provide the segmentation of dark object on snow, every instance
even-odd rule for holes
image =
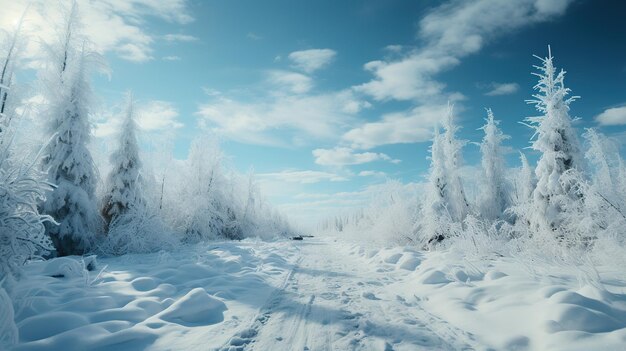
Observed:
[[[439,235],[434,236],[428,240],[428,244],[431,245],[441,242],[446,238],[441,234],[437,234]]]
[[[299,241],[303,240],[303,237],[301,236],[295,236],[290,239],[292,240],[299,240]]]

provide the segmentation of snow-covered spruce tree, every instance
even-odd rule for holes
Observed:
[[[456,134],[459,128],[454,122],[453,106],[450,106],[446,117],[443,122],[443,126],[445,131],[443,135],[443,148],[445,168],[445,176],[447,179],[447,207],[452,219],[456,222],[461,223],[465,218],[469,212],[469,205],[462,183],[460,173],[460,168],[463,162],[462,157],[462,149],[468,141],[456,139]]]
[[[46,229],[54,244],[58,255],[83,254],[91,249],[101,230],[101,222],[95,196],[97,173],[91,156],[87,146],[91,136],[91,127],[88,117],[91,98],[91,91],[88,79],[91,69],[100,57],[88,49],[86,41],[79,36],[77,7],[75,2],[68,14],[62,33],[56,44],[49,47],[49,58],[47,67],[43,71],[41,79],[43,91],[48,103],[42,117],[45,121],[47,134],[54,137],[46,148],[43,160],[43,169],[48,171],[49,181],[57,186],[42,206],[43,212],[53,217],[60,225],[46,225]]]
[[[529,117],[525,120],[535,131],[535,139],[532,143],[531,148],[541,153],[535,171],[537,179],[537,184],[533,192],[533,205],[530,209],[531,213],[526,214],[532,227],[530,232],[547,234],[552,232],[551,236],[563,239],[564,234],[559,229],[567,215],[563,212],[569,205],[580,200],[579,187],[569,181],[564,181],[563,176],[567,171],[578,172],[582,166],[579,142],[569,114],[569,106],[577,97],[568,97],[570,90],[564,86],[565,71],[561,70],[558,74],[553,62],[553,57],[549,49],[548,57],[542,58],[535,56],[542,61],[542,66],[534,66],[541,72],[533,74],[539,77],[539,83],[533,88],[538,91],[528,103],[534,104],[536,108],[543,115],[535,117]],[[578,178],[569,176],[569,180]]]
[[[504,213],[510,204],[510,186],[504,175],[505,169],[505,165],[503,157],[502,142],[510,137],[503,134],[498,127],[499,121],[495,121],[492,109],[487,109],[487,113],[486,124],[480,128],[485,133],[480,148],[482,156],[481,163],[484,176],[484,182],[479,204],[480,213],[485,219],[494,220],[503,218]]]
[[[119,255],[129,253],[144,253],[157,251],[163,249],[169,249],[176,245],[176,238],[167,233],[161,220],[157,214],[158,202],[148,203],[144,191],[146,184],[142,175],[142,166],[136,134],[136,125],[134,121],[134,106],[132,97],[129,93],[119,136],[117,150],[111,154],[110,160],[113,166],[108,176],[106,186],[107,190],[103,197],[102,212],[107,231],[105,239],[99,248],[105,253]]]
[[[134,109],[132,96],[128,94],[126,108],[119,136],[117,149],[111,155],[110,160],[113,167],[108,176],[106,185],[107,189],[103,199],[102,216],[105,221],[105,226],[109,226],[112,221],[125,214],[130,207],[134,207],[145,206],[144,197],[142,193],[141,182],[141,161],[139,157],[139,149],[135,133],[136,127],[134,120]]]
[[[440,135],[438,127],[435,131],[431,149],[431,165],[425,198],[425,202],[422,207],[422,215],[418,222],[417,231],[421,242],[432,244],[443,240],[452,234],[452,228],[453,224],[460,226],[469,212],[469,205],[465,195],[459,172],[462,161],[461,151],[466,141],[456,139],[456,133],[458,129],[453,120],[453,108],[449,107],[446,117],[443,122],[444,133]]]
[[[446,228],[444,224],[446,221],[451,220],[449,212],[447,210],[447,203],[446,194],[449,189],[447,182],[445,164],[445,156],[443,148],[443,138],[439,131],[439,127],[435,127],[432,142],[430,149],[431,154],[430,158],[431,162],[426,192],[422,209],[422,214],[418,223],[418,231],[422,244],[438,242],[444,240],[446,233]]]

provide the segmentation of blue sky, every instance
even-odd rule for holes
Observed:
[[[532,55],[545,56],[550,43],[558,66],[568,71],[566,83],[581,99],[572,105],[572,115],[582,118],[576,128],[598,127],[605,133],[622,139],[626,120],[626,25],[623,20],[626,4],[619,1],[522,0],[516,1],[481,0],[471,1],[311,1],[275,0],[265,1],[105,0],[98,2],[78,1],[85,18],[85,31],[107,59],[112,76],[94,76],[94,88],[104,107],[120,103],[124,91],[132,89],[144,112],[139,124],[156,138],[165,134],[173,142],[175,158],[185,158],[190,141],[196,136],[217,137],[234,166],[243,172],[253,167],[269,199],[298,221],[313,222],[321,217],[366,204],[370,190],[392,178],[406,183],[422,181],[428,167],[427,155],[431,130],[449,102],[454,103],[462,138],[480,142],[485,107],[491,107],[505,132],[513,136],[508,144],[514,151],[528,146],[531,131],[517,122],[536,113],[524,100],[531,97],[533,84],[532,65],[539,63]],[[55,14],[52,2],[34,1],[26,21],[32,37],[45,39],[51,35],[44,23]],[[115,130],[116,120],[107,113],[98,114],[96,135],[107,137]],[[0,16],[4,27],[22,11],[26,3],[1,0],[9,10]],[[477,146],[467,145],[465,152],[466,163],[475,164],[479,157]],[[37,48],[28,47],[26,57],[36,62]],[[511,153],[508,163],[517,167],[517,153]]]

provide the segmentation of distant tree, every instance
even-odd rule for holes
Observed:
[[[533,194],[536,184],[536,180],[533,169],[530,165],[524,153],[520,152],[520,160],[522,165],[519,173],[518,178],[517,202],[522,204],[529,203],[532,199]]]
[[[587,143],[588,148],[584,155],[593,170],[593,180],[594,184],[598,189],[602,189],[609,195],[613,195],[619,182],[619,149],[611,140],[593,128],[589,128],[583,135]]]
[[[101,229],[101,222],[95,196],[97,173],[90,153],[87,147],[91,136],[91,126],[88,118],[91,94],[91,90],[88,78],[90,71],[98,62],[99,56],[87,49],[87,42],[79,36],[77,6],[74,2],[67,16],[62,33],[57,43],[49,47],[49,55],[48,65],[42,75],[43,92],[49,103],[42,116],[46,120],[47,134],[54,137],[46,147],[43,162],[43,169],[48,171],[49,181],[57,186],[43,205],[43,212],[55,218],[59,225],[46,224],[46,229],[54,244],[58,255],[83,254],[91,249]]]
[[[541,60],[542,66],[536,66],[540,73],[534,73],[540,80],[534,88],[538,91],[528,103],[534,104],[537,110],[543,114],[541,116],[525,118],[528,125],[535,130],[535,139],[532,143],[531,148],[541,153],[535,171],[537,179],[537,185],[533,192],[533,204],[531,208],[530,221],[535,231],[547,233],[557,231],[567,216],[564,213],[569,204],[579,201],[581,195],[576,184],[562,178],[567,171],[578,172],[582,167],[580,147],[576,133],[572,125],[572,119],[569,115],[570,105],[577,97],[568,97],[570,90],[564,86],[565,71],[557,72],[554,66],[550,48],[547,58],[536,57]],[[567,176],[568,180],[577,179],[578,177]]]
[[[479,207],[480,213],[483,217],[491,220],[500,219],[510,204],[510,186],[505,177],[505,165],[501,143],[510,137],[503,134],[498,127],[499,121],[495,121],[492,109],[487,109],[487,113],[486,124],[479,129],[485,132],[480,148],[482,156],[481,163],[484,176],[482,190]]]
[[[135,133],[136,127],[134,120],[134,109],[132,95],[128,93],[125,112],[118,141],[118,148],[111,155],[110,159],[113,166],[107,178],[107,190],[103,200],[102,215],[107,226],[118,217],[126,213],[130,207],[141,207],[145,206],[145,202],[141,184],[141,161],[139,155],[139,149]]]

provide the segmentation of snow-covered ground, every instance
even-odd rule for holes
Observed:
[[[458,349],[495,350],[623,350],[626,343],[626,281],[607,278],[601,289],[565,273],[557,276],[535,275],[510,258],[480,263],[451,259],[449,251],[426,253],[406,248],[373,249],[328,237],[316,237],[298,241],[262,242],[248,239],[240,242],[214,242],[185,249],[175,253],[132,255],[97,260],[94,271],[82,270],[87,265],[67,258],[31,263],[25,267],[27,278],[20,281],[14,289],[16,316],[20,337],[16,350],[384,350]]]

